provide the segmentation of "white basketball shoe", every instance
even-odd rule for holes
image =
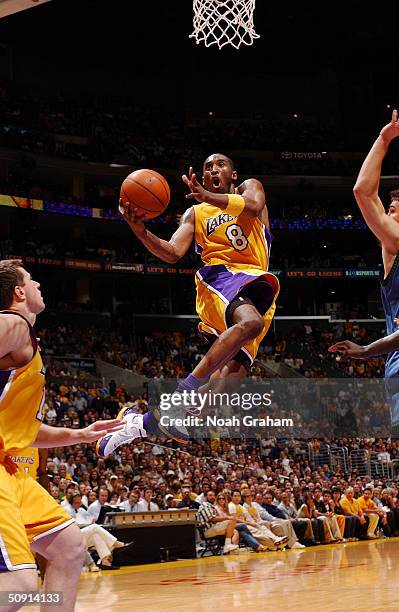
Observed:
[[[144,438],[148,436],[143,426],[143,415],[136,413],[132,408],[123,408],[117,416],[117,419],[126,420],[125,426],[122,430],[107,434],[98,440],[96,446],[96,452],[99,457],[105,457],[107,456],[120,446],[131,442],[138,438]]]

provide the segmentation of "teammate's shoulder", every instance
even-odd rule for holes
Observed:
[[[0,317],[0,357],[2,358],[10,354],[17,352],[16,363],[12,363],[12,367],[21,367],[27,363],[32,359],[31,348],[32,345],[31,334],[28,322],[21,317],[10,314],[3,313]]]
[[[12,330],[25,329],[29,332],[29,324],[25,318],[16,314],[12,314],[7,312],[0,312],[0,326],[7,328],[7,330]]]

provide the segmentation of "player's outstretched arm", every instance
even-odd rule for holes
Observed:
[[[186,211],[182,217],[179,227],[169,241],[163,240],[148,230],[144,224],[145,215],[140,217],[137,213],[137,208],[132,208],[125,202],[123,216],[136,236],[151,253],[162,260],[171,264],[175,263],[184,256],[190,247],[193,240],[195,224],[194,212],[192,207]]]
[[[85,428],[81,429],[61,428],[42,424],[39,429],[36,439],[32,446],[38,448],[50,448],[60,446],[67,446],[82,443],[89,443],[94,442],[108,433],[110,433],[121,430],[125,427],[126,421],[115,420],[101,420],[94,423]]]
[[[339,342],[329,347],[328,351],[334,353],[338,353],[337,360],[339,361],[343,361],[348,358],[359,359],[365,359],[377,356],[382,356],[394,351],[399,350],[399,331],[394,332],[394,333],[373,342],[368,345],[362,346],[347,340]]]
[[[19,354],[23,353],[26,348],[27,353],[27,362],[32,358],[32,344],[27,323],[20,317],[13,315],[2,315],[0,318],[0,358],[1,358],[8,354],[18,350]]]
[[[183,175],[182,180],[191,191],[185,197],[192,200],[193,199],[200,203],[203,202],[216,206],[228,213],[230,212],[231,203],[230,196],[237,198],[237,194],[230,194],[216,193],[206,190],[198,181],[192,167],[190,167],[188,175]],[[238,191],[239,195],[243,198],[242,207],[239,213],[251,217],[257,217],[265,207],[266,199],[262,183],[256,179],[248,179],[241,184]],[[238,216],[238,215],[232,212],[233,216]]]
[[[385,156],[388,150],[390,142],[399,135],[399,129],[398,110],[393,110],[391,122],[383,128],[366,158],[359,173],[354,189],[354,194],[365,221],[371,230],[390,253],[395,254],[399,251],[399,224],[388,216],[378,195],[382,163]]]

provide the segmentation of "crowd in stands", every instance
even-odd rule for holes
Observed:
[[[95,237],[85,236],[80,239],[76,239],[66,244],[60,240],[46,241],[41,241],[32,237],[21,241],[12,239],[0,240],[0,258],[7,258],[13,255],[24,256],[35,256],[45,258],[58,258],[62,260],[72,257],[107,263],[114,262],[149,264],[158,264],[162,262],[143,248],[141,244],[132,236],[130,243],[124,244],[116,239],[100,240]],[[180,260],[179,265],[185,267],[194,267],[198,265],[200,260],[193,248]],[[160,224],[155,231],[161,237],[169,239],[173,232],[173,229]]]
[[[139,511],[188,507],[197,509],[201,536],[206,539],[218,535],[226,535],[224,552],[233,552],[240,543],[256,551],[296,548],[323,543],[352,541],[361,538],[390,537],[399,533],[399,494],[396,465],[399,460],[399,440],[376,438],[328,438],[306,442],[302,439],[230,439],[191,440],[184,452],[157,438],[136,442],[120,448],[106,459],[96,457],[94,446],[81,444],[74,447],[50,449],[47,467],[51,494],[88,528],[98,520],[103,505],[113,510]],[[67,325],[40,329],[42,351],[47,367],[46,422],[54,426],[83,427],[99,418],[113,418],[126,403],[142,413],[147,410],[146,394],[131,396],[122,385],[112,381],[107,385],[63,362],[57,355],[99,356],[112,363],[152,378],[184,376],[201,357],[206,349],[194,331],[182,332],[160,332],[137,337],[135,346],[119,332],[95,329],[74,330]],[[320,329],[307,323],[264,346],[252,371],[253,382],[264,379],[264,368],[271,359],[280,360],[306,377],[325,376],[325,371],[313,371],[311,363],[312,354],[330,361],[326,348],[332,340],[347,338],[363,343],[380,334],[354,322],[335,323],[332,329]],[[382,363],[378,359],[362,371],[351,369],[351,364],[340,365],[346,376],[364,377],[382,374]],[[349,467],[331,460],[330,447],[360,454],[361,460]],[[112,541],[104,550],[100,567],[112,567]],[[377,466],[372,475],[368,465],[371,457]],[[298,353],[288,353],[289,346],[302,347]],[[87,564],[94,572],[95,567],[88,557]]]
[[[67,376],[72,373],[67,364],[59,363],[53,356],[60,356],[92,358],[96,357],[130,371],[134,374],[140,374],[152,378],[178,378],[187,375],[203,357],[208,346],[194,328],[187,331],[162,331],[136,336],[134,340],[125,337],[120,332],[88,327],[77,330],[75,326],[68,324],[63,324],[56,326],[41,327],[39,331],[41,347],[52,375]],[[317,373],[310,363],[306,363],[306,349],[311,355],[313,343],[320,337],[317,328],[305,337],[310,344],[306,346],[302,357],[295,356],[288,350],[289,340],[281,339],[275,341],[273,335],[261,347],[252,372],[255,381],[264,375],[264,367],[270,359],[281,361],[304,376],[311,378],[316,377]],[[301,331],[295,331],[290,336],[296,338],[301,335]],[[318,377],[326,376],[325,370],[319,370]]]
[[[354,174],[357,162],[332,159],[325,151],[348,149],[353,150],[353,134],[346,145],[344,136],[339,138],[345,131],[314,117],[306,117],[295,114],[291,116],[245,117],[230,119],[215,116],[186,118],[183,112],[169,112],[140,107],[135,102],[110,99],[78,99],[63,95],[52,95],[51,99],[36,92],[20,92],[3,89],[0,101],[2,120],[0,127],[0,146],[18,148],[27,154],[35,152],[92,162],[121,163],[180,169],[208,154],[210,149],[224,148],[230,150],[318,151],[319,155],[314,158],[300,158],[275,155],[266,172],[263,160],[242,155],[240,161],[241,172],[281,174]],[[365,143],[359,141],[360,148]]]
[[[93,236],[85,236],[80,239],[71,240],[67,243],[60,241],[42,241],[34,237],[23,240],[12,239],[0,240],[0,258],[6,258],[12,256],[35,256],[45,258],[57,258],[62,259],[72,257],[107,263],[121,262],[126,263],[155,264],[164,263],[150,253],[132,236],[131,241],[125,244],[116,238],[105,239],[100,240]],[[375,260],[371,262],[369,258],[359,256],[348,260],[348,256],[332,253],[327,249],[318,254],[296,256],[287,254],[279,254],[283,249],[276,244],[276,251],[273,255],[271,270],[314,269],[360,269],[375,268]],[[203,264],[193,248],[177,263],[181,267],[198,268]],[[169,239],[173,232],[174,228],[163,224],[159,224],[152,230],[163,239]],[[324,238],[320,238],[321,243]]]
[[[330,254],[327,249],[324,254],[303,256],[277,255],[273,254],[271,270],[277,269],[290,270],[300,269],[301,270],[311,269],[315,270],[322,269],[367,269],[376,267],[375,260],[371,264],[366,261],[366,259],[359,255],[357,259],[355,258],[349,261],[348,257],[336,254]]]
[[[271,224],[277,229],[299,229],[299,223],[303,222],[303,229],[312,229],[311,222],[315,220],[337,220],[343,222],[342,229],[365,229],[357,207],[351,198],[349,192],[343,193],[340,199],[317,198],[312,193],[316,188],[310,179],[301,179],[298,183],[293,184],[289,196],[282,197],[277,190],[271,194],[266,180],[262,179],[268,198],[268,205]],[[120,186],[123,176],[114,179],[108,184],[94,183],[86,184],[84,198],[78,199],[72,192],[72,183],[52,185],[51,178],[47,179],[43,182],[31,177],[27,178],[25,173],[25,179],[21,176],[8,176],[7,180],[0,178],[0,193],[43,200],[47,201],[94,207],[116,211],[119,195]],[[186,191],[178,175],[168,173],[167,177],[171,187],[172,199],[167,212],[152,223],[167,223],[173,225],[178,225],[182,212],[186,206],[184,199]],[[257,171],[253,168],[249,174],[256,177]],[[295,220],[297,225],[291,226],[289,221]],[[21,158],[20,163],[22,167],[25,161]],[[263,174],[269,174],[264,167]]]
[[[362,401],[360,410],[356,393],[350,389],[349,378],[375,379],[383,377],[384,361],[381,357],[366,361],[352,360],[340,362],[327,349],[337,339],[350,339],[364,344],[383,334],[381,329],[369,329],[355,322],[348,321],[320,328],[309,322],[302,326],[297,326],[290,331],[277,331],[275,336],[271,334],[261,347],[250,376],[253,383],[262,384],[275,370],[271,363],[281,363],[306,379],[341,379],[340,393],[333,387],[331,396],[326,394],[318,413],[309,418],[302,395],[280,395],[280,402],[273,407],[273,414],[282,410],[282,401],[289,409],[284,416],[294,419],[295,425],[294,434],[303,436],[324,435],[332,431],[339,435],[348,435],[355,432],[383,435],[389,425],[383,388],[366,387],[361,393]],[[57,384],[49,386],[48,401],[51,415],[64,423],[77,422],[82,423],[84,409],[88,406],[81,397],[76,398],[77,388],[65,395],[60,395],[58,388],[59,382],[77,374],[79,383],[83,385],[86,393],[89,385],[88,375],[83,372],[76,372],[63,362],[61,357],[100,358],[132,373],[157,381],[183,377],[193,370],[207,350],[207,345],[192,327],[185,331],[168,331],[140,334],[130,337],[128,333],[96,328],[77,329],[67,323],[53,327],[50,325],[39,330],[42,350],[50,375],[58,378]],[[110,398],[105,394],[101,384],[93,384],[90,400],[95,396],[95,403],[101,414],[115,416],[119,410],[113,394]],[[127,402],[127,393],[122,389],[122,400]],[[233,428],[230,435],[236,435]]]
[[[194,327],[184,331],[159,331],[130,337],[120,331],[90,328],[79,329],[69,324],[63,324],[56,326],[50,325],[39,330],[43,352],[48,360],[55,355],[90,357],[97,357],[131,371],[136,374],[142,374],[151,378],[176,378],[187,375],[195,366],[207,350],[207,345]],[[367,360],[353,360],[337,361],[336,356],[328,351],[328,347],[336,341],[348,339],[361,344],[367,344],[384,335],[385,329],[379,325],[367,325],[348,320],[323,326],[310,320],[289,330],[280,329],[277,325],[275,334],[270,332],[261,346],[252,373],[255,379],[265,373],[263,371],[269,360],[281,361],[307,378],[321,378],[327,376],[338,376],[362,378],[382,378],[384,373],[384,359],[380,357]]]
[[[131,342],[119,332],[95,328],[77,329],[70,325],[61,325],[54,327],[50,326],[39,330],[43,353],[46,358],[52,360],[53,356],[79,355],[83,357],[98,357],[106,361],[137,374],[141,374],[151,378],[178,378],[187,374],[203,356],[207,349],[205,343],[194,329],[184,333],[178,331],[172,332],[161,331],[142,336],[137,336],[135,342]]]
[[[335,354],[328,352],[328,347],[335,342],[343,340],[350,340],[362,345],[368,344],[384,335],[386,329],[380,325],[367,326],[348,319],[344,323],[338,322],[324,329],[319,327],[310,321],[288,333],[285,337],[280,339],[276,346],[276,353],[282,356],[286,364],[291,366],[306,376],[306,369],[308,365],[304,360],[305,356],[311,363],[312,357],[317,360],[320,365],[318,369],[313,370],[311,376],[322,377],[335,371],[345,376],[359,378],[383,378],[385,361],[383,357],[377,357],[365,360],[348,359],[340,361]],[[293,358],[290,347],[295,342],[296,350],[301,357]]]
[[[315,397],[312,415],[308,414],[303,392],[296,393],[297,388],[292,385],[284,391],[279,388],[279,400],[269,411],[271,416],[293,418],[295,424],[292,434],[305,436],[324,435],[333,432],[337,435],[361,434],[388,435],[389,421],[383,386],[375,388],[374,384],[356,393],[351,387],[350,378],[374,379],[383,377],[383,360],[379,358],[364,362],[351,361],[346,363],[336,362],[327,349],[335,338],[359,339],[358,324],[349,321],[344,324],[336,323],[333,330],[314,327],[309,323],[285,332],[277,331],[276,339],[273,335],[262,345],[250,375],[251,383],[264,385],[276,370],[275,366],[282,362],[289,370],[297,372],[300,378],[311,379],[338,378],[342,381],[339,388],[334,387],[327,393],[327,386],[322,402]],[[75,375],[67,365],[60,363],[62,356],[73,358],[99,358],[125,369],[133,375],[141,375],[154,381],[162,381],[186,376],[196,366],[207,350],[207,345],[192,327],[185,331],[154,332],[131,337],[127,334],[107,329],[91,328],[78,330],[67,323],[55,327],[49,326],[39,330],[42,350],[50,373],[60,379]],[[48,400],[59,418],[70,420],[66,408],[70,403],[68,397],[61,399],[57,389],[50,386]],[[104,410],[113,415],[117,414],[117,407],[112,399],[106,399],[100,385],[96,390],[96,403]],[[370,341],[377,333],[361,328],[361,342]],[[81,422],[83,410],[71,417]],[[230,431],[232,436],[238,435],[233,427]],[[289,372],[284,372],[279,375],[290,376]],[[85,386],[89,385],[86,374]]]
[[[383,465],[392,465],[399,457],[399,440],[347,439],[306,442],[298,440],[279,440],[273,439],[192,441],[183,452],[157,439],[138,441],[120,448],[103,460],[95,455],[94,445],[78,445],[74,447],[50,449],[47,465],[47,472],[52,496],[69,510],[72,516],[78,516],[81,526],[88,526],[98,520],[101,510],[137,512],[188,507],[198,509],[198,521],[203,538],[226,535],[225,552],[232,552],[241,540],[250,548],[257,551],[296,548],[324,543],[352,541],[361,538],[373,539],[382,535],[389,537],[399,534],[399,492],[396,478],[384,476]],[[100,405],[98,390],[85,385],[60,385],[57,411],[48,404],[46,421],[53,425],[78,427],[101,417],[111,417],[126,399],[125,390],[112,383],[103,391],[116,406]],[[364,453],[364,460],[348,473],[339,465],[332,467],[327,449],[333,445]],[[376,474],[373,478],[363,470],[367,456],[375,455],[381,467],[381,475]],[[140,412],[147,408],[144,398],[129,398],[133,407]]]

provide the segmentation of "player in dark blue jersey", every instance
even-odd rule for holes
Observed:
[[[399,316],[399,189],[391,192],[391,201],[386,212],[378,193],[381,174],[382,163],[392,140],[399,136],[399,129],[398,110],[393,110],[391,122],[383,128],[373,145],[362,166],[354,188],[355,197],[364,219],[368,226],[381,243],[384,272],[381,281],[381,296],[385,314],[387,330],[387,336],[365,347],[361,347],[350,341],[339,342],[329,348],[330,352],[340,353],[342,358],[348,357],[362,359],[379,355],[387,355],[385,370],[385,375],[392,416],[392,424],[395,434],[399,433],[399,335],[397,331],[397,320]]]

